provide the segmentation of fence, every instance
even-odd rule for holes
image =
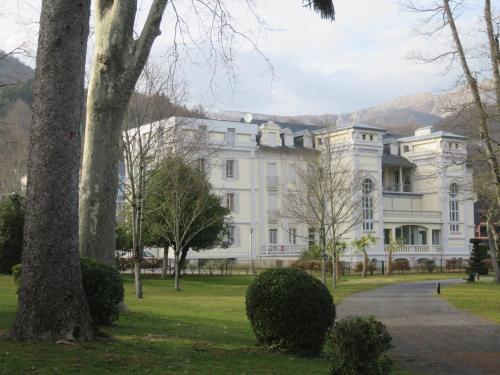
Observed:
[[[259,259],[252,261],[237,261],[233,259],[201,259],[197,260],[187,260],[180,271],[182,275],[226,276],[235,275],[255,275],[269,268],[282,267],[293,267],[302,269],[310,273],[321,272],[321,261],[317,259],[304,259],[295,261],[277,260],[271,262],[264,259]],[[407,259],[396,259],[392,264],[392,273],[396,274],[413,273],[464,273],[468,264],[467,260],[456,259],[433,261],[422,261],[411,264]],[[160,275],[162,271],[163,263],[162,259],[153,258],[144,260],[141,269],[143,274]],[[339,273],[346,276],[362,274],[363,262],[342,262],[338,266]],[[367,275],[382,275],[387,273],[387,261],[373,261],[368,262],[366,269]],[[133,273],[134,264],[132,259],[117,258],[117,267],[123,274]],[[168,275],[174,275],[174,261],[170,258],[166,269]],[[328,261],[327,270],[331,275],[333,265]],[[492,271],[491,262],[485,261],[490,273]]]

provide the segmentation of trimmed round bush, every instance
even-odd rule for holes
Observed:
[[[91,315],[95,324],[102,325],[109,325],[119,317],[119,306],[124,297],[124,291],[123,284],[119,272],[114,268],[91,259],[85,258],[81,258],[81,265],[83,288],[87,298]]]
[[[335,306],[331,295],[328,290],[319,280],[300,269],[290,268],[283,268],[279,269],[270,269],[257,276],[252,284],[248,288],[246,296],[246,311],[255,335],[259,343],[269,348],[303,356],[316,356],[320,354],[328,331],[333,325],[335,318]]]
[[[332,349],[330,359],[331,365],[329,375],[338,375],[367,374],[378,375],[387,375],[391,373],[391,367],[392,361],[384,353],[391,348],[391,336],[388,332],[383,324],[372,317],[366,318],[357,318],[343,319],[336,322],[334,327],[329,334],[329,343]]]

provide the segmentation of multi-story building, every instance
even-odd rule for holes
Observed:
[[[423,259],[438,261],[455,258],[469,258],[469,239],[474,236],[473,196],[467,186],[471,185],[472,175],[465,162],[467,154],[465,137],[435,130],[430,127],[418,129],[413,136],[393,136],[380,127],[357,123],[331,128],[320,128],[312,126],[269,122],[259,124],[252,121],[251,116],[246,116],[246,121],[237,122],[207,119],[170,118],[164,126],[182,129],[183,139],[190,133],[203,134],[205,147],[210,150],[199,157],[199,162],[205,169],[214,190],[220,193],[224,203],[230,209],[228,234],[231,244],[230,248],[191,252],[190,258],[228,258],[238,260],[290,260],[298,258],[307,248],[318,241],[318,228],[287,216],[286,201],[283,195],[287,188],[297,183],[297,172],[303,166],[306,159],[320,158],[325,141],[334,141],[347,147],[344,157],[361,177],[359,189],[363,188],[363,218],[341,239],[348,245],[343,257],[347,260],[360,260],[360,255],[349,246],[352,240],[369,233],[376,238],[376,244],[367,249],[370,259],[385,260],[390,238],[400,238],[403,243],[393,255],[393,259],[403,258],[413,263]]]

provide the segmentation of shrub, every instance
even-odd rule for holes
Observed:
[[[12,271],[12,267],[21,262],[21,258],[23,241],[24,211],[24,201],[22,197],[16,194],[10,196],[0,200],[0,273],[10,274]]]
[[[120,276],[119,272],[114,268],[91,259],[81,258],[81,266],[83,287],[88,301],[90,312],[94,322],[99,325],[109,325],[119,317],[119,304],[123,301],[124,295],[123,283]]]
[[[391,348],[391,337],[383,324],[372,317],[368,318],[361,318],[360,317],[337,321],[329,336],[329,342],[332,348],[332,352],[329,359],[331,360],[330,375],[346,375],[359,374],[382,375],[390,374],[392,361],[383,353]]]
[[[335,307],[332,296],[324,285],[317,279],[302,270],[293,268],[283,268],[281,269],[270,269],[257,276],[252,284],[248,287],[246,298],[246,311],[254,332],[259,343],[269,348],[304,356],[314,356],[319,355],[322,349],[328,329],[333,325],[335,317]]]
[[[109,325],[119,317],[119,304],[123,301],[124,295],[123,284],[119,272],[114,268],[91,259],[86,258],[82,258],[81,262],[82,282],[84,291],[88,302],[90,313],[95,324],[102,325]],[[19,287],[21,276],[21,264],[13,266],[12,270],[15,282]]]

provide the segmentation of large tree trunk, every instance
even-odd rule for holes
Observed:
[[[85,57],[88,32],[90,0],[73,1],[57,0],[43,0],[41,13],[34,90],[34,106],[33,125],[31,133],[22,272],[17,313],[11,335],[16,339],[69,339],[86,340],[94,338],[95,333],[82,285],[78,243],[78,180],[80,156],[80,137],[79,130],[83,106]]]
[[[83,255],[92,257],[111,265],[115,248],[115,230],[116,200],[118,188],[118,171],[117,167],[120,155],[120,142],[123,117],[132,92],[149,55],[154,40],[160,33],[159,25],[168,0],[154,0],[142,31],[138,37],[134,40],[134,25],[137,8],[137,1],[119,1],[95,0],[95,45],[91,75],[88,92],[85,142],[80,191],[80,250]]]
[[[82,173],[80,184],[80,251],[82,256],[94,258],[110,265],[113,264],[115,244],[116,212],[116,200],[118,188],[118,163],[120,155],[119,141],[121,133],[121,126],[123,119],[123,109],[107,96],[109,91],[94,80],[90,84],[87,105],[87,125],[85,135],[85,147],[83,156]]]
[[[321,279],[323,284],[326,285],[326,263],[327,259],[326,246],[326,238],[324,232],[324,228],[323,226],[320,230],[320,244],[321,264]]]

